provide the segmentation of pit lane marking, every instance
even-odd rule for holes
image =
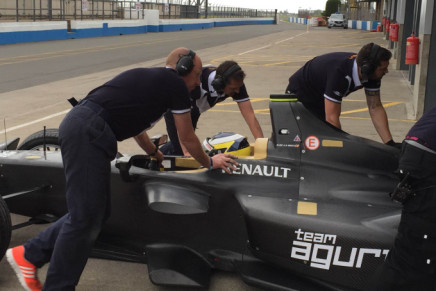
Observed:
[[[254,49],[243,52],[238,54],[239,56],[256,51],[261,50],[265,48],[271,47],[272,45],[273,44],[268,44],[268,45]],[[275,44],[279,44],[279,43],[287,41],[303,35],[307,33],[308,32],[303,32],[305,33],[301,33],[289,38],[284,39],[274,43]]]
[[[298,34],[295,36],[288,38],[286,38],[286,39],[275,42],[275,44],[279,44],[286,41],[291,40],[295,38],[303,35],[309,32],[304,32],[299,34]]]
[[[324,44],[302,43],[298,43],[296,44],[284,44],[281,46],[286,47],[290,46],[293,47],[312,48],[340,48],[353,47],[357,47],[362,46],[358,43],[340,44]],[[316,56],[315,54],[314,57]]]
[[[388,121],[402,122],[415,123],[416,121],[417,120],[403,119],[388,118]],[[342,119],[348,119],[365,120],[371,120],[371,118],[367,117],[362,117],[344,116],[339,117]]]
[[[349,114],[354,113],[368,111],[368,108],[366,107],[364,108],[352,110],[341,112],[341,115],[345,114]],[[389,102],[391,103],[383,104],[383,107],[385,108],[401,104],[404,104],[404,102]]]
[[[64,115],[70,111],[70,109],[69,109],[57,113],[46,116],[39,119],[34,120],[30,122],[19,125],[12,127],[6,129],[6,133],[7,132],[10,132],[27,126],[32,125],[36,123],[60,116],[60,115]],[[5,130],[1,130],[3,131],[0,131],[0,134],[4,134],[5,132]]]
[[[276,55],[272,56],[266,55],[258,56],[254,57],[253,55],[247,55],[241,56],[233,55],[230,55],[218,58],[217,58],[210,61],[212,64],[217,65],[225,60],[231,59],[235,59],[239,64],[248,65],[252,64],[253,65],[265,65],[286,62],[304,63],[316,56],[314,55]]]
[[[242,55],[255,51],[263,49],[271,46],[271,44],[258,48],[254,49],[240,53],[237,55]]]
[[[367,107],[358,109],[342,112],[340,118],[343,119],[371,120],[371,118],[367,117],[343,116],[343,114],[350,114],[360,112],[368,111]],[[214,112],[240,113],[240,110],[224,109],[215,109],[213,108],[207,111]],[[255,114],[270,115],[270,108],[263,108],[261,109],[254,109]],[[383,104],[384,108],[403,104],[406,102],[394,101],[385,101],[389,103]],[[401,122],[414,123],[417,121],[416,120],[392,118],[388,118],[389,121]],[[217,106],[224,106],[235,105],[237,104],[234,100],[229,102],[224,102],[215,105]],[[257,102],[269,100],[269,98],[251,98],[250,101],[253,102]],[[343,100],[343,102],[366,102],[366,100],[356,100],[350,99],[352,100]]]

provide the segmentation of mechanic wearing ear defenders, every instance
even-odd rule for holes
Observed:
[[[255,139],[259,138],[263,138],[263,133],[258,121],[255,116],[246,88],[244,84],[245,73],[237,63],[233,61],[225,61],[217,67],[203,67],[201,78],[201,85],[195,88],[191,93],[191,113],[192,125],[195,130],[198,120],[201,114],[231,96],[237,102],[240,111],[249,127]],[[190,155],[182,143],[180,143],[177,131],[174,122],[173,115],[168,111],[164,116],[170,141],[161,147],[161,151],[165,154],[174,155]]]
[[[392,193],[392,199],[403,203],[403,208],[396,238],[385,262],[375,276],[373,283],[377,285],[367,290],[391,291],[436,291],[436,105],[423,115],[409,131],[402,145],[398,171],[401,175],[402,181]]]
[[[341,130],[340,116],[342,99],[351,93],[364,87],[369,112],[372,121],[377,132],[385,144],[399,148],[401,147],[401,143],[395,143],[390,132],[386,112],[380,100],[380,91],[381,79],[388,71],[389,61],[392,55],[390,51],[374,43],[370,43],[363,46],[358,54],[346,52],[338,52],[330,53],[318,56],[309,61],[289,78],[289,83],[285,93],[295,94],[300,102],[314,114],[321,119],[326,121]]]
[[[177,48],[168,55],[166,68],[137,68],[125,71],[103,85],[93,90],[66,115],[59,128],[59,138],[66,180],[66,197],[68,213],[32,239],[19,246],[9,249],[6,256],[17,275],[22,286],[27,290],[75,290],[95,241],[104,223],[110,215],[110,191],[111,161],[116,157],[118,141],[133,137],[144,151],[155,156],[161,163],[163,155],[150,140],[146,131],[154,125],[169,108],[173,114],[180,139],[200,164],[209,169],[222,169],[228,173],[236,170],[237,162],[232,159],[236,156],[228,154],[222,154],[210,157],[203,151],[202,146],[194,132],[191,121],[189,92],[199,85],[202,68],[201,59],[192,51],[185,48]],[[37,269],[50,262],[43,288],[37,276]]]

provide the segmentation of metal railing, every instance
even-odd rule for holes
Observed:
[[[215,5],[190,5],[192,1],[171,0],[166,3],[157,3],[163,1],[156,0],[152,2],[145,2],[126,0],[0,0],[0,22],[7,21],[36,21],[106,19],[140,19],[144,18],[143,9],[150,9],[159,10],[160,18],[164,19],[183,18],[245,17],[275,17],[275,10],[261,10],[242,8],[226,7]]]
[[[237,18],[244,17],[276,17],[276,10],[263,10],[244,8],[229,7],[223,6],[213,5],[209,5],[207,10],[202,8],[201,16],[207,18],[224,18],[239,17]]]

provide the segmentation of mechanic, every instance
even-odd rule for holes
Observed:
[[[436,107],[434,107],[421,117],[409,131],[402,145],[398,171],[401,175],[402,181],[393,192],[392,198],[403,203],[401,218],[394,244],[381,268],[373,281],[378,286],[369,290],[384,290],[417,291],[436,290]]]
[[[359,89],[365,88],[365,92],[369,113],[375,128],[384,143],[400,148],[401,144],[393,141],[389,128],[387,116],[386,112],[380,100],[380,91],[381,79],[388,71],[389,61],[392,55],[390,51],[374,43],[370,43],[363,46],[357,55],[355,53],[339,52],[330,53],[318,56],[309,61],[289,78],[289,83],[285,93],[295,94],[299,101],[314,114],[321,119],[326,121],[341,130],[340,115],[342,98]]]
[[[118,141],[133,137],[144,151],[155,156],[161,162],[164,156],[150,140],[146,131],[156,123],[169,108],[174,115],[174,121],[179,133],[179,138],[198,162],[207,169],[222,169],[228,173],[236,170],[237,162],[233,160],[234,156],[229,154],[220,154],[211,158],[205,154],[200,143],[193,130],[190,115],[190,107],[189,92],[199,85],[202,66],[201,59],[192,51],[185,48],[177,48],[170,53],[167,59],[167,68],[136,68],[122,73],[103,85],[93,90],[77,105],[69,112],[62,122],[59,129],[59,137],[66,178],[66,199],[69,212],[35,237],[24,244],[7,250],[7,259],[16,272],[21,284],[28,290],[41,290],[42,286],[37,277],[36,268],[42,267],[45,263],[50,262],[43,290],[75,290],[94,243],[104,223],[110,214],[110,187],[111,161],[116,157]]]
[[[259,138],[263,138],[263,133],[258,121],[255,116],[246,88],[244,84],[245,73],[237,63],[233,61],[225,61],[216,68],[211,66],[203,67],[201,77],[201,84],[194,89],[191,93],[191,117],[194,130],[197,128],[197,123],[201,114],[213,107],[218,103],[223,101],[231,96],[237,103],[240,111],[251,131],[255,139]],[[161,151],[165,154],[174,155],[181,155],[190,156],[189,152],[184,145],[180,143],[174,121],[173,114],[168,110],[164,116],[170,141],[161,147]]]

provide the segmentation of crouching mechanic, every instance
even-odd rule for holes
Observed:
[[[263,138],[263,132],[255,115],[244,83],[245,73],[237,63],[233,61],[225,61],[217,67],[203,67],[201,77],[201,84],[191,92],[191,113],[192,125],[195,131],[200,115],[204,112],[231,96],[237,103],[240,111],[251,131],[255,139],[259,138]],[[172,112],[168,112],[164,115],[170,142],[161,147],[163,154],[178,155],[190,155],[183,142],[180,142],[176,128]]]
[[[430,111],[426,112],[409,131],[402,145],[402,149],[399,161],[399,171],[403,180],[391,195],[393,199],[403,203],[401,218],[394,244],[373,283],[377,283],[377,288],[371,286],[370,290],[391,291],[432,291],[436,290],[436,107],[433,107]]]
[[[221,168],[228,173],[236,169],[237,163],[233,160],[234,156],[227,154],[217,155],[211,158],[205,154],[200,143],[193,130],[190,115],[190,105],[189,92],[199,85],[202,66],[201,60],[194,52],[184,48],[177,48],[168,55],[167,68],[136,68],[122,73],[103,85],[93,90],[66,115],[59,128],[59,137],[66,179],[66,201],[69,212],[25,244],[8,250],[7,259],[15,271],[21,283],[26,290],[41,290],[42,286],[37,277],[37,269],[50,262],[43,290],[75,290],[94,243],[104,223],[110,215],[110,187],[111,161],[115,158],[117,151],[117,142],[133,136],[142,149],[148,153],[156,155],[158,160],[162,161],[163,155],[150,140],[146,131],[156,123],[169,108],[174,115],[174,120],[181,140],[197,161],[206,168],[211,169]]]
[[[349,52],[338,52],[330,53],[318,56],[309,61],[289,78],[289,83],[285,93],[292,93],[296,95],[299,101],[315,115],[321,119],[326,121],[341,130],[340,116],[342,99],[358,89],[365,88],[365,92],[367,104],[371,119],[377,132],[384,143],[400,148],[401,144],[393,141],[389,128],[387,116],[386,112],[380,100],[380,93],[381,79],[388,71],[389,61],[392,55],[390,51],[374,43],[370,43],[363,46],[357,54]]]

